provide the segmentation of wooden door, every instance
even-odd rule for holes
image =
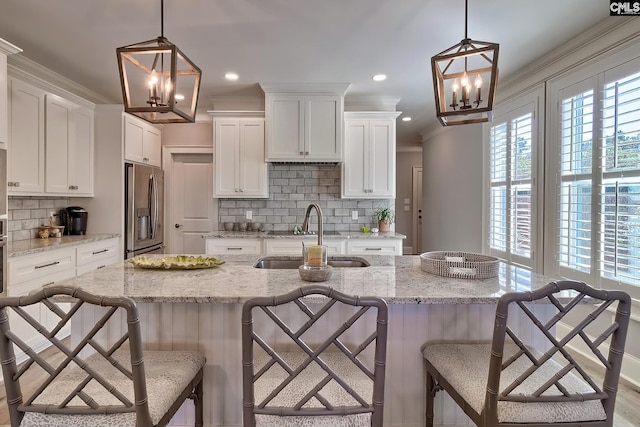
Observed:
[[[167,233],[171,234],[165,253],[180,254],[205,254],[205,240],[202,235],[214,230],[217,221],[214,206],[215,199],[212,198],[213,157],[211,153],[172,153],[171,170],[166,178],[167,186],[167,216],[166,227]]]

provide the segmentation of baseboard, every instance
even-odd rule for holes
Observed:
[[[621,375],[621,379],[628,383],[632,387],[640,390],[640,359],[630,354],[625,352],[623,360]],[[571,345],[570,347],[586,358],[601,366],[600,362],[596,360],[591,351],[585,344]],[[564,323],[557,323],[556,328],[559,336],[565,336],[572,328]],[[627,341],[632,336],[631,325],[627,337]],[[602,349],[608,351],[608,346],[602,343]]]

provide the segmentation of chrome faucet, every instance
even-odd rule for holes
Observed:
[[[317,231],[318,239],[318,245],[322,245],[323,233],[323,224],[322,211],[320,207],[317,203],[311,203],[307,208],[302,226],[302,232],[306,235],[309,231],[309,220],[311,209],[315,208],[317,213],[318,219],[318,233]]]

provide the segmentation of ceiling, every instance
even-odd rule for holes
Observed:
[[[419,133],[436,122],[431,79],[430,57],[460,42],[464,35],[464,0],[166,0],[164,7],[164,36],[179,47],[203,72],[198,109],[200,117],[207,117],[215,98],[234,96],[263,96],[259,83],[351,83],[345,99],[377,97],[399,100],[396,109],[413,118],[410,122],[398,121],[398,145],[419,144]],[[0,37],[23,49],[23,56],[99,94],[101,102],[122,103],[115,51],[118,47],[155,38],[160,35],[160,0],[2,0],[0,7]],[[500,80],[504,80],[537,58],[609,17],[608,4],[594,0],[471,0],[469,4],[468,34],[471,39],[500,43]],[[234,71],[240,76],[236,82],[225,81],[224,73]],[[375,82],[370,78],[379,72],[389,76],[384,82]]]

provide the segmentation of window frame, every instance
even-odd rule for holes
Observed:
[[[512,263],[521,265],[534,271],[540,271],[543,265],[542,250],[543,239],[541,220],[544,194],[540,190],[544,183],[543,177],[544,149],[543,139],[544,133],[544,105],[545,89],[544,84],[540,84],[501,103],[495,108],[493,121],[489,123],[485,123],[483,135],[484,142],[483,158],[484,156],[483,181],[485,182],[483,198],[483,252],[498,257]],[[515,254],[511,251],[504,251],[495,249],[490,246],[491,190],[491,129],[505,122],[508,128],[513,120],[519,118],[530,112],[532,113],[531,136],[531,199],[532,207],[531,211],[530,250],[530,258]],[[510,204],[511,195],[509,186],[507,192],[508,203]]]
[[[573,70],[548,81],[547,86],[546,118],[547,128],[545,138],[545,149],[549,160],[545,168],[545,181],[551,184],[544,190],[547,195],[544,211],[544,239],[547,245],[544,255],[543,273],[547,275],[584,281],[596,287],[611,289],[621,289],[627,291],[634,299],[640,299],[640,286],[605,277],[601,269],[603,253],[602,249],[603,237],[601,230],[602,219],[602,185],[604,176],[601,166],[601,150],[603,142],[602,107],[604,89],[606,84],[636,73],[640,72],[640,50],[637,46],[625,49],[610,56],[593,62],[588,66]],[[590,173],[591,189],[591,249],[590,269],[588,273],[561,266],[558,259],[559,213],[559,197],[560,187],[559,181],[561,146],[561,118],[562,100],[588,89],[593,89],[593,130],[592,168]]]

